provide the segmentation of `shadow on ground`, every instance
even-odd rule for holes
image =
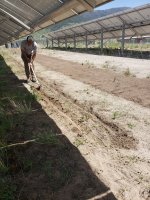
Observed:
[[[4,200],[11,200],[15,199],[24,200],[70,200],[74,199],[83,200],[89,199],[110,200],[114,200],[116,199],[107,186],[95,176],[86,160],[82,156],[77,148],[64,136],[54,120],[47,115],[37,100],[39,97],[36,93],[32,94],[24,87],[21,80],[18,79],[7,64],[2,56],[0,58],[0,197]],[[5,146],[12,144],[22,143],[26,141],[29,143],[20,144],[15,146],[7,147]]]

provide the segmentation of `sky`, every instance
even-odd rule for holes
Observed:
[[[97,8],[95,9],[98,10],[103,10],[111,8],[122,7],[133,7],[131,8],[135,7],[150,3],[150,0],[115,0],[113,1],[108,3],[104,5]]]

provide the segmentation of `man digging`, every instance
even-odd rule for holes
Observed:
[[[27,37],[27,39],[22,41],[21,44],[21,57],[24,63],[25,71],[27,79],[27,83],[29,83],[31,79],[32,82],[36,82],[36,80],[33,72],[30,67],[31,64],[32,67],[34,71],[34,67],[33,62],[36,56],[37,48],[37,44],[34,40],[32,36],[31,35]]]

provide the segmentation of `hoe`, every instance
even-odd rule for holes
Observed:
[[[35,78],[36,82],[36,84],[39,85],[35,88],[38,90],[42,89],[41,88],[41,85],[38,80],[35,73],[33,68],[33,64],[31,63],[28,64],[30,73],[32,71],[33,74]]]

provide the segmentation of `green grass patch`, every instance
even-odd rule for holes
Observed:
[[[116,111],[112,113],[112,119],[114,120],[122,116],[122,114],[120,112]]]
[[[55,145],[59,144],[59,141],[56,135],[55,136],[52,132],[48,131],[50,132],[45,132],[38,134],[37,138],[37,142],[39,143],[46,144]]]
[[[77,148],[78,147],[84,144],[84,142],[82,138],[79,138],[77,137],[74,142],[74,144]]]
[[[132,129],[136,126],[134,124],[130,123],[127,124],[130,129]]]
[[[11,179],[9,178],[3,178],[1,179],[0,180],[0,199],[3,200],[16,200],[15,195],[16,190],[16,186],[12,184]]]
[[[131,76],[131,73],[129,68],[128,68],[124,71],[124,75],[127,76]]]

